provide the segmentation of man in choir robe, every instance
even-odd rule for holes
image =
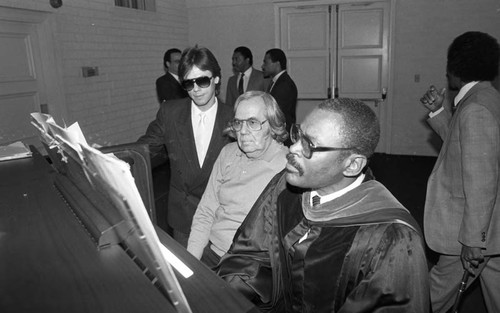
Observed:
[[[374,179],[366,165],[379,140],[379,124],[374,112],[362,102],[353,99],[339,98],[326,100],[317,107],[307,116],[302,125],[293,125],[291,131],[292,143],[285,171],[275,176],[263,192],[236,234],[229,252],[223,257],[217,269],[217,273],[264,311],[288,312],[429,312],[428,271],[421,231],[412,216],[385,187]]]

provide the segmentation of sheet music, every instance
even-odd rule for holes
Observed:
[[[178,271],[189,277],[193,272],[161,244],[135,183],[128,164],[112,155],[104,154],[88,145],[77,122],[68,127],[60,127],[48,114],[33,113],[34,125],[48,138],[52,138],[69,146],[78,153],[83,168],[91,184],[98,188],[110,198],[123,217],[134,225],[134,231],[132,235],[131,242],[137,241],[141,251],[135,251],[143,256],[150,269],[160,281],[178,312],[185,313],[192,313],[189,305],[173,271],[170,264],[177,267]]]

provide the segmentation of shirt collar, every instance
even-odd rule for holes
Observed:
[[[464,97],[471,88],[475,86],[478,82],[479,81],[473,81],[466,84],[462,87],[457,95],[454,100],[454,106],[457,106],[458,104]]]
[[[171,75],[180,83],[179,76],[170,72],[168,73]]]
[[[321,196],[320,195],[321,201],[321,203],[325,203],[335,199],[339,197],[352,190],[361,185],[365,177],[365,174],[361,174],[355,181],[346,187],[342,189],[327,195]],[[312,205],[312,197],[316,195],[319,195],[316,191],[311,191],[311,198],[310,200]]]
[[[215,118],[217,111],[218,104],[218,100],[216,96],[215,98],[215,101],[212,107],[205,111],[200,110],[198,106],[197,106],[192,99],[191,103],[191,107],[192,117],[196,117],[197,116],[201,113],[205,113],[208,119],[209,118]]]
[[[244,72],[244,76],[248,78],[249,78],[252,72],[252,66],[251,66]],[[241,76],[241,73],[240,74]]]
[[[280,72],[272,78],[272,81],[275,82],[279,79],[278,78],[287,70],[283,70]]]

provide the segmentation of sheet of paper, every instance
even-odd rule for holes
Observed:
[[[180,260],[164,249],[160,241],[145,207],[127,163],[114,157],[104,154],[97,150],[87,145],[80,145],[86,162],[86,167],[87,175],[94,184],[98,184],[103,183],[103,191],[109,193],[116,207],[121,210],[121,214],[134,225],[135,231],[135,236],[141,241],[141,245],[149,260],[148,267],[153,271],[172,298],[172,302],[176,305],[178,312],[185,313],[192,312],[175,275],[169,265],[174,264],[179,265]],[[179,267],[179,271],[185,272],[186,265]]]
[[[11,144],[4,146],[0,146],[0,161],[16,159],[22,158],[31,157],[32,153],[28,147],[23,143],[20,141],[18,141]]]

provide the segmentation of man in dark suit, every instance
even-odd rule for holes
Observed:
[[[220,86],[221,76],[220,66],[214,56],[208,49],[201,47],[193,47],[185,50],[182,55],[179,67],[179,75],[182,79],[182,86],[189,93],[189,98],[168,101],[162,103],[155,119],[148,127],[145,135],[140,138],[138,142],[149,143],[152,159],[166,149],[170,166],[170,175],[167,218],[168,224],[172,229],[174,239],[186,246],[194,213],[207,184],[213,165],[223,146],[229,142],[229,138],[222,134],[232,116],[232,108],[218,101],[216,95]]]
[[[174,48],[166,51],[164,55],[163,62],[166,74],[160,77],[156,81],[156,88],[158,99],[160,103],[170,100],[184,98],[188,97],[188,93],[181,87],[180,82],[178,75],[178,69],[179,63],[181,56],[181,50]]]
[[[253,68],[253,56],[249,48],[243,46],[235,48],[232,58],[232,64],[235,75],[231,76],[228,81],[226,96],[226,104],[233,107],[237,98],[243,93],[247,91],[265,91],[269,82],[264,77],[262,72]]]
[[[497,294],[500,289],[500,100],[500,94],[492,87],[491,82],[498,74],[500,51],[500,47],[496,39],[487,34],[479,32],[466,32],[455,39],[448,49],[447,68],[448,85],[450,89],[459,91],[453,102],[453,107],[443,106],[446,89],[437,90],[433,85],[420,100],[430,112],[428,122],[444,141],[434,168],[428,180],[424,216],[424,225],[425,235],[428,246],[439,254],[439,262],[430,270],[431,298],[433,312],[447,312],[454,302],[464,269],[470,273],[469,286],[475,278],[479,278],[486,306],[489,312],[500,312],[500,299]]]
[[[287,66],[287,60],[283,51],[276,48],[275,49],[271,49],[266,52],[262,67],[264,77],[271,77],[272,80],[267,91],[274,97],[283,113],[285,114],[286,124],[287,131],[290,131],[291,125],[296,123],[296,112],[297,96],[298,92],[295,84],[291,77],[288,74],[286,70]],[[290,146],[292,142],[288,138],[284,145]]]

